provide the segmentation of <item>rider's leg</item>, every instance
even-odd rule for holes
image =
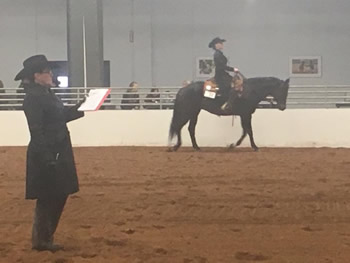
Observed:
[[[238,96],[237,92],[233,91],[230,95],[228,100],[221,106],[221,109],[225,111],[232,111],[233,107],[233,106],[235,102],[238,97]]]
[[[233,104],[233,102],[231,102],[232,98],[231,100],[230,90],[230,86],[225,85],[224,87],[225,89],[223,93],[224,94],[223,96],[223,100],[224,102],[222,106],[221,107],[222,110],[228,110],[228,108],[229,104]]]
[[[221,92],[221,97],[223,101],[223,105],[221,107],[222,110],[225,110],[228,104],[227,101],[228,103],[231,87],[232,77],[228,75],[229,76],[223,76],[217,80],[217,82],[219,89],[220,94]]]

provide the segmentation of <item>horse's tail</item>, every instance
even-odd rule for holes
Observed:
[[[179,122],[179,120],[181,116],[179,110],[179,100],[177,95],[176,98],[174,102],[174,105],[173,114],[169,130],[169,139],[168,137],[169,145],[176,134],[177,136],[177,133],[180,127]]]
[[[171,142],[175,135],[174,119],[174,115],[172,118],[172,120],[170,125],[169,134],[169,140],[168,138],[169,143]]]
[[[169,145],[172,139],[180,133],[182,128],[189,120],[193,111],[198,107],[200,108],[200,102],[202,98],[202,92],[203,82],[194,82],[185,87],[180,89],[177,94],[174,102],[174,106],[172,120],[170,125],[169,134]]]

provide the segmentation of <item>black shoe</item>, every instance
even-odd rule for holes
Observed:
[[[225,112],[226,113],[232,113],[233,108],[231,107],[233,106],[229,103],[228,102],[224,103],[221,107],[221,110]]]
[[[33,246],[32,248],[33,250],[42,251],[49,251],[54,253],[55,252],[60,251],[58,250],[62,250],[65,248],[61,245],[57,244],[45,244],[47,245],[43,245]]]
[[[226,101],[221,107],[221,110],[225,111],[226,109],[227,111],[228,104]]]

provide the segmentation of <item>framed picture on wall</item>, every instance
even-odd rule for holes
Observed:
[[[215,72],[215,65],[212,57],[197,57],[196,60],[196,77],[201,78],[210,78],[214,76]]]
[[[289,64],[290,72],[290,76],[293,77],[321,77],[321,56],[292,56],[294,57],[290,57]]]

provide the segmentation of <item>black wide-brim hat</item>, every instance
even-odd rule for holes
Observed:
[[[50,69],[54,67],[54,65],[50,64],[45,55],[34,55],[24,60],[23,65],[23,69],[16,75],[14,79],[15,81],[22,80],[25,78],[30,77],[35,73],[40,72],[45,69]]]
[[[218,37],[214,38],[209,44],[208,47],[210,48],[214,48],[215,46],[215,44],[220,43],[222,43],[226,41],[225,39],[222,39]]]

